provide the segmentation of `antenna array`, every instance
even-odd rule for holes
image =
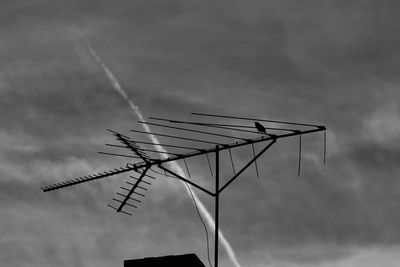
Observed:
[[[151,122],[139,121],[142,125],[151,126],[163,131],[157,132],[133,130],[130,131],[149,139],[134,139],[124,134],[109,129],[119,144],[106,144],[107,147],[122,150],[126,152],[98,152],[105,155],[128,158],[131,162],[118,168],[41,187],[44,192],[52,191],[71,186],[120,174],[131,172],[130,178],[112,200],[114,204],[108,206],[120,213],[132,215],[131,209],[137,209],[153,180],[162,175],[179,179],[209,195],[215,198],[215,212],[216,216],[215,227],[215,267],[218,267],[218,243],[219,195],[236,179],[247,169],[254,164],[257,176],[259,176],[259,169],[257,165],[257,159],[279,140],[299,136],[298,173],[300,175],[301,165],[301,140],[302,135],[319,132],[323,132],[324,141],[323,148],[323,159],[324,165],[326,160],[326,128],[320,125],[274,120],[200,113],[191,113],[198,119],[194,121],[185,121],[162,118],[150,117]],[[196,157],[204,155],[209,168],[210,174],[215,180],[215,190],[210,190],[202,186],[192,179],[186,159]],[[227,151],[234,175],[224,184],[220,186],[219,160],[221,151]],[[252,158],[240,169],[235,168],[232,152],[235,148],[251,146]],[[167,164],[175,161],[183,161],[189,179],[173,171]],[[213,170],[210,159],[210,154],[215,154],[215,167]],[[254,144],[266,144],[258,153]],[[207,122],[210,118],[217,120],[226,120],[222,123],[218,122]],[[161,143],[155,143],[156,137],[160,137]],[[174,134],[167,134],[165,131],[174,131]],[[164,147],[169,148],[172,152],[165,151]]]

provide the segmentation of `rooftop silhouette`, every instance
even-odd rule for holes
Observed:
[[[182,267],[205,267],[198,257],[194,254],[186,254],[182,255],[173,255],[158,257],[151,257],[142,259],[128,260],[124,260],[124,267],[163,267],[167,266]]]

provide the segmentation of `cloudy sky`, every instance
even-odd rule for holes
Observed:
[[[99,155],[96,151],[108,151],[103,145],[114,141],[106,129],[111,128],[134,136],[130,129],[141,129],[136,116],[124,98],[116,92],[85,44],[82,35],[86,36],[103,61],[115,75],[131,99],[145,116],[191,119],[190,112],[204,112],[315,123],[328,126],[327,165],[322,164],[322,134],[303,136],[302,175],[297,177],[297,139],[281,140],[258,161],[261,177],[251,168],[225,192],[221,201],[221,227],[243,266],[300,267],[358,267],[397,266],[400,259],[400,105],[400,23],[398,17],[400,5],[397,1],[328,1],[245,1],[235,0],[217,1],[39,0],[1,0],[0,8],[0,266],[66,266],[89,267],[123,266],[123,260],[172,254],[195,253],[207,264],[204,231],[191,201],[181,184],[161,177],[155,181],[134,216],[119,215],[107,207],[118,188],[128,177],[123,175],[49,193],[42,193],[40,186],[124,165],[127,159]],[[205,161],[191,161],[192,178],[209,185],[212,181]],[[240,166],[252,152],[234,151],[235,162]],[[213,206],[211,200],[199,191],[199,196],[212,212]],[[221,248],[221,266],[233,266]],[[229,162],[224,162],[223,179],[230,177]]]

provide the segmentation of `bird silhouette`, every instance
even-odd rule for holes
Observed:
[[[254,123],[256,128],[258,131],[259,132],[265,134],[267,134],[266,130],[264,126],[258,122],[256,122]]]

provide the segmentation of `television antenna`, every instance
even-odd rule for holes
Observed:
[[[150,179],[156,179],[155,175],[163,175],[176,178],[192,186],[214,198],[215,202],[215,208],[214,267],[218,267],[219,213],[219,201],[221,193],[247,169],[254,164],[258,177],[259,173],[257,159],[279,140],[292,137],[299,136],[298,174],[300,174],[301,158],[301,136],[322,131],[324,138],[323,152],[323,161],[325,165],[326,153],[326,126],[285,121],[200,113],[190,113],[200,119],[196,121],[185,121],[151,117],[149,119],[153,122],[138,121],[141,125],[158,127],[164,129],[172,129],[181,133],[172,135],[147,131],[130,130],[135,133],[147,135],[153,142],[132,139],[128,136],[113,130],[109,130],[120,144],[106,144],[106,146],[128,150],[134,155],[104,152],[98,152],[107,155],[128,158],[135,161],[118,168],[49,185],[41,188],[44,192],[52,191],[124,173],[135,172],[137,176],[129,176],[134,180],[126,182],[127,186],[119,187],[124,191],[115,193],[119,196],[112,199],[118,206],[107,205],[121,214],[133,215],[126,208],[137,208],[145,192],[151,184]],[[214,190],[210,190],[191,180],[184,177],[165,165],[180,160],[184,162],[188,176],[191,177],[186,160],[205,154],[211,175],[215,177]],[[231,150],[237,148],[251,146],[253,154],[251,159],[239,170],[235,170]],[[234,175],[224,184],[220,187],[220,155],[221,151],[228,151]],[[203,120],[209,118],[229,120],[230,123],[211,123]],[[154,136],[170,139],[169,143],[154,143]],[[200,139],[183,135],[183,133],[199,134],[205,137]],[[215,154],[215,164],[214,173],[210,160],[209,154]],[[255,149],[255,144],[266,144],[258,153]],[[166,152],[162,147],[178,150],[178,152]],[[170,140],[179,140],[179,144],[172,144]],[[201,142],[206,147],[198,147]],[[149,148],[145,145],[152,145],[154,148]]]

